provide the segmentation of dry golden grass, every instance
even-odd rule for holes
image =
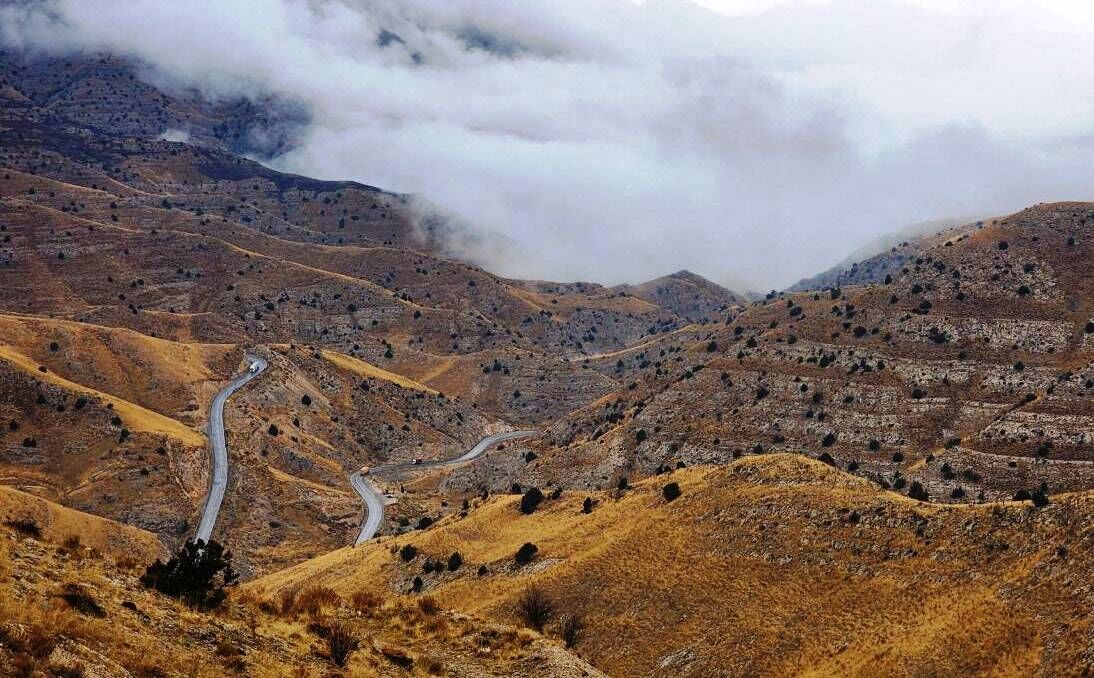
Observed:
[[[4,338],[4,343],[23,355],[49,365],[62,366],[68,364],[81,370],[80,380],[87,380],[88,385],[157,410],[143,399],[153,400],[167,386],[172,389],[221,380],[230,373],[219,373],[220,361],[231,360],[237,348],[230,344],[181,343],[147,335],[130,329],[57,319],[0,313],[0,333]],[[48,347],[55,341],[58,345],[55,352]]]
[[[62,545],[69,553],[75,553],[84,548],[89,548],[114,558],[136,558],[147,562],[163,553],[162,545],[154,534],[138,528],[128,526],[62,506],[7,486],[0,485],[0,522],[19,520],[31,520],[40,530],[44,541]]]
[[[418,676],[431,675],[476,676],[595,676],[600,674],[547,641],[526,639],[516,631],[446,612],[435,605],[407,599],[379,600],[372,596],[355,596],[352,608],[330,589],[310,587],[287,599],[287,608],[247,591],[234,591],[226,604],[212,613],[198,612],[140,586],[136,574],[117,571],[106,558],[73,558],[67,546],[29,538],[0,525],[0,675],[61,675],[118,676],[194,676],[205,678],[240,675],[262,678],[297,676]],[[478,651],[469,653],[466,646],[473,637]]]
[[[0,344],[0,359],[37,378],[72,392],[86,394],[113,405],[113,409],[125,420],[127,427],[135,431],[166,435],[176,439],[187,446],[201,446],[205,444],[204,436],[180,422],[131,402],[75,382],[61,376],[52,371],[41,372],[37,363],[9,346]]]
[[[425,590],[443,605],[516,623],[516,600],[533,583],[549,596],[554,612],[545,632],[557,634],[559,614],[580,613],[586,626],[576,649],[613,675],[923,675],[1064,675],[1081,672],[1089,652],[1091,593],[1075,583],[1092,580],[1089,528],[1094,517],[1094,496],[1073,494],[1040,511],[1018,503],[974,506],[920,504],[814,461],[788,454],[743,459],[727,467],[687,469],[644,481],[616,499],[604,492],[590,515],[581,513],[582,494],[570,493],[525,517],[518,514],[516,496],[494,498],[462,520],[450,517],[428,531],[329,554],[247,585],[268,592],[307,581],[341,590],[374,581],[378,590],[405,590],[408,579],[420,573],[422,559],[460,551],[466,560],[459,572],[425,576]],[[525,541],[538,545],[538,556],[524,568],[515,567],[512,556]],[[405,565],[387,547],[412,542],[422,555]],[[660,488],[670,480],[681,484],[683,496],[666,504]],[[489,575],[477,576],[478,565],[486,565]]]
[[[395,384],[404,388],[417,390],[436,395],[437,391],[416,381],[383,369],[364,361],[338,352],[324,350],[320,352],[323,357],[338,367],[349,371],[363,377],[384,380]]]

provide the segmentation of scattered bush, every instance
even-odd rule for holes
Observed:
[[[590,514],[592,510],[593,506],[593,501],[591,497],[586,497],[583,502],[582,507],[582,512],[586,514]]]
[[[927,491],[919,481],[913,481],[908,491],[908,496],[918,501],[927,502],[929,501],[929,495]]]
[[[542,492],[537,487],[532,487],[523,495],[520,504],[520,511],[527,515],[532,514],[544,499]]]
[[[351,598],[351,607],[358,612],[367,613],[379,607],[382,603],[382,599],[378,595],[371,592],[362,590],[355,592]]]
[[[519,548],[514,557],[517,564],[524,565],[530,562],[538,552],[538,548],[534,543],[527,542]]]
[[[349,625],[341,622],[335,622],[326,627],[325,638],[327,643],[328,657],[335,666],[344,668],[352,654],[360,648],[360,639]]]
[[[70,554],[78,553],[81,549],[82,544],[80,536],[77,534],[71,534],[66,536],[61,545],[62,550]]]
[[[208,544],[199,539],[185,544],[167,563],[157,560],[148,567],[140,579],[141,583],[166,595],[177,598],[194,607],[207,610],[218,607],[226,597],[225,587],[234,583],[238,576],[231,568],[231,555],[218,541],[210,540]]]
[[[291,614],[293,612],[295,605],[296,591],[293,589],[285,589],[281,591],[279,599],[280,607],[280,612],[285,615]]]
[[[675,482],[671,482],[662,487],[662,493],[666,501],[670,502],[681,496],[682,493],[680,489],[679,484]]]
[[[41,529],[33,519],[25,518],[11,520],[4,522],[7,526],[22,536],[37,539],[41,539],[42,535]]]
[[[90,593],[83,587],[77,584],[70,583],[65,586],[63,591],[59,595],[71,608],[86,616],[101,618],[106,618],[106,611],[101,607]]]
[[[1050,504],[1048,488],[1046,483],[1042,482],[1039,488],[1031,494],[1031,499],[1035,507],[1042,508],[1047,506]]]
[[[449,571],[455,572],[462,566],[463,562],[462,556],[458,551],[453,553],[449,556],[447,564]]]
[[[405,562],[411,562],[417,555],[417,548],[411,544],[405,544],[399,551],[400,558]]]
[[[436,615],[441,609],[436,599],[431,596],[425,596],[418,600],[418,608],[426,615]]]
[[[294,611],[306,613],[311,616],[316,616],[326,608],[335,608],[340,604],[341,600],[337,593],[329,587],[315,585],[302,590],[296,597],[293,607]]]

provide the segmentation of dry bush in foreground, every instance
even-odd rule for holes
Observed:
[[[326,627],[326,637],[329,659],[338,667],[345,667],[350,657],[360,646],[360,640],[352,628],[342,622],[336,622]]]
[[[369,613],[382,605],[382,600],[380,596],[369,591],[362,590],[354,593],[351,598],[351,607],[355,610],[362,613]]]
[[[576,644],[580,637],[584,627],[581,617],[575,614],[567,614],[562,617],[560,624],[560,635],[564,643],[566,648],[573,648]]]
[[[142,584],[169,596],[177,598],[196,608],[208,610],[218,607],[226,597],[225,587],[235,582],[237,575],[231,567],[231,553],[221,544],[212,539],[206,544],[199,540],[188,542],[167,563],[157,560],[147,568],[140,580]]]
[[[553,607],[550,601],[542,591],[535,587],[529,587],[522,595],[518,601],[517,608],[522,619],[528,626],[541,632],[543,627],[551,616]]]
[[[297,595],[291,609],[297,612],[305,612],[311,616],[316,616],[325,609],[337,607],[342,602],[339,596],[332,588],[317,585],[306,588]]]

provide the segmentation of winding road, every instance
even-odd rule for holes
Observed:
[[[226,490],[228,477],[228,460],[223,419],[224,406],[228,398],[238,389],[265,371],[268,365],[267,361],[257,356],[247,355],[248,370],[238,376],[215,396],[212,403],[209,422],[207,430],[212,458],[212,471],[209,491],[206,497],[200,522],[194,538],[207,543],[212,534]]]
[[[435,469],[458,466],[476,459],[492,446],[505,441],[536,436],[540,431],[522,430],[500,433],[485,437],[469,450],[459,457],[449,460],[427,461],[417,464],[405,462],[370,469],[372,475],[422,469]],[[381,493],[359,470],[349,476],[350,484],[360,496],[365,506],[365,514],[359,534],[354,545],[356,546],[372,538],[378,530],[383,519],[385,503]]]

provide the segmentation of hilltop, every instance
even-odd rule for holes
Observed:
[[[717,324],[659,336],[656,341],[591,361],[590,366],[629,385],[578,410],[551,426],[536,459],[516,481],[547,486],[609,487],[620,477],[641,477],[675,464],[724,463],[743,455],[787,451],[815,457],[906,493],[918,482],[932,501],[1000,500],[1031,493],[1044,483],[1049,492],[1082,491],[1094,487],[1091,431],[1094,426],[1094,290],[1085,270],[1094,253],[1093,204],[1065,203],[1038,206],[941,240],[878,284],[772,296]]]

